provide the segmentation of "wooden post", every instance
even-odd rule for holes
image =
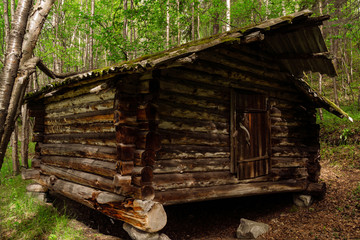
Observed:
[[[22,117],[21,137],[21,161],[22,167],[27,168],[28,168],[28,155],[29,135],[29,117],[27,104],[23,104],[21,109]]]
[[[12,157],[13,169],[13,173],[14,175],[18,175],[20,172],[19,160],[18,153],[18,123],[16,119],[14,130],[12,136],[11,147],[12,145]]]

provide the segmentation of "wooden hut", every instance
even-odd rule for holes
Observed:
[[[310,192],[319,188],[318,179],[320,170],[319,159],[319,127],[316,123],[316,108],[323,108],[340,117],[349,116],[314,90],[302,78],[304,70],[335,76],[336,72],[319,27],[328,16],[310,17],[311,12],[307,10],[287,16],[270,20],[256,26],[235,30],[186,44],[157,54],[72,76],[28,96],[27,101],[35,122],[33,139],[36,143],[36,154],[32,165],[35,170],[37,181],[49,189],[145,231],[154,232],[163,228],[167,222],[163,205],[215,199],[284,192]]]

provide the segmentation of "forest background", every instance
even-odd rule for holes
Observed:
[[[360,0],[202,0],[74,0],[70,1],[62,0],[57,0],[45,22],[33,55],[41,58],[45,64],[55,72],[71,72],[99,68],[123,61],[158,52],[174,46],[236,28],[257,24],[265,20],[289,14],[304,9],[309,9],[314,12],[313,16],[329,14],[331,18],[322,28],[328,48],[333,56],[339,75],[334,78],[312,74],[304,75],[311,85],[339,105],[352,105],[360,108],[359,72],[360,62],[360,33],[359,28]],[[0,20],[0,70],[3,66],[7,40],[17,1],[13,0],[1,0],[0,5],[0,10],[3,16]],[[30,91],[51,83],[53,80],[38,71],[30,85]]]

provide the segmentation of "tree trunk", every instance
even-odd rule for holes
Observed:
[[[16,116],[20,110],[20,106],[22,103],[25,92],[29,79],[29,75],[34,72],[25,67],[23,72],[16,77],[20,66],[26,65],[24,63],[31,58],[39,35],[46,18],[55,0],[38,1],[36,5],[35,5],[28,21],[30,10],[32,6],[32,0],[25,0],[20,2],[19,2],[14,19],[13,27],[10,33],[10,37],[3,72],[0,83],[0,125],[5,127],[0,129],[0,135],[1,139],[0,146],[0,168],[1,168],[7,147],[15,122]],[[25,29],[28,22],[26,35],[24,39]]]
[[[177,0],[177,12],[178,16],[177,21],[177,32],[178,30],[177,37],[177,43],[179,46],[181,42],[181,38],[180,23],[180,0]]]
[[[29,129],[30,131],[28,108],[27,109],[27,104],[23,104],[21,109],[22,119],[21,136],[22,134],[21,141],[21,159],[22,167],[27,168],[28,168],[28,155],[29,135]]]
[[[14,123],[10,126],[5,126],[5,123],[7,116],[7,111],[10,104],[11,94],[19,66],[20,62],[22,48],[22,44],[25,32],[27,21],[29,14],[30,9],[32,5],[32,0],[24,0],[19,3],[14,19],[13,26],[12,30],[11,30],[5,58],[4,66],[0,81],[0,126],[4,126],[3,128],[0,128],[0,133],[1,145],[4,147],[0,147],[0,169],[1,169],[6,150],[14,124]],[[9,137],[6,139],[2,139],[6,128],[8,128],[8,133]]]
[[[194,41],[195,39],[195,5],[193,0],[191,4],[192,10],[192,14],[191,19],[192,23],[191,28],[191,40]]]
[[[322,94],[322,76],[319,72],[319,93]],[[322,108],[319,108],[319,111],[320,119],[323,120],[323,117]]]
[[[170,6],[170,1],[168,0],[166,4],[167,4],[166,7],[166,48],[168,48],[170,44],[170,12],[169,14],[170,8],[169,10]]]
[[[230,31],[231,27],[230,11],[231,7],[231,2],[230,0],[226,0],[226,31]]]
[[[15,11],[16,7],[15,4],[15,0],[10,0],[10,4],[11,16],[11,24],[14,20]]]
[[[18,124],[16,120],[15,124],[14,131],[13,131],[11,144],[12,150],[12,156],[13,170],[13,174],[14,176],[19,174],[20,172],[19,162],[18,151]]]
[[[4,10],[4,25],[5,29],[4,34],[5,43],[8,44],[9,37],[10,31],[10,26],[8,14],[8,0],[3,0]]]
[[[90,69],[93,69],[94,67],[94,61],[93,50],[94,40],[93,36],[94,32],[93,27],[93,20],[90,22],[92,23],[90,27],[90,36],[89,53],[89,65]],[[95,9],[95,0],[91,0],[91,19],[95,18],[94,17]]]

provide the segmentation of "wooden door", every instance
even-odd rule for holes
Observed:
[[[231,95],[232,100],[231,107],[232,116],[231,117],[232,138],[231,169],[234,174],[236,174],[239,179],[248,179],[266,175],[269,174],[270,162],[269,154],[270,136],[270,129],[267,96],[255,93],[233,91]]]

